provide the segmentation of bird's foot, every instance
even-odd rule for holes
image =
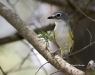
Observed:
[[[69,55],[67,54],[65,55],[64,55],[63,59],[67,61],[68,59],[69,61]]]
[[[61,49],[59,49],[50,53],[54,56],[59,54],[59,50]]]

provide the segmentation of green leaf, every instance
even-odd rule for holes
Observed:
[[[47,33],[41,30],[39,33],[40,34],[41,34],[40,38],[44,38],[47,42],[49,40],[53,42],[55,41],[55,40],[53,36],[51,36],[51,32],[49,33]]]

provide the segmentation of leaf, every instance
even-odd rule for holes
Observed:
[[[40,35],[41,33],[40,38],[44,38],[47,42],[49,40],[53,42],[55,41],[54,37],[51,35],[51,31],[50,33],[47,33],[41,30],[39,33]]]

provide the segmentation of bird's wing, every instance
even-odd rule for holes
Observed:
[[[71,48],[70,52],[72,52],[74,44],[74,38],[72,30],[70,30],[70,39],[71,37],[70,41],[71,40],[70,44],[70,48]]]

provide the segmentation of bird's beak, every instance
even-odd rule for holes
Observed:
[[[46,19],[54,19],[56,17],[52,16],[50,16]]]

